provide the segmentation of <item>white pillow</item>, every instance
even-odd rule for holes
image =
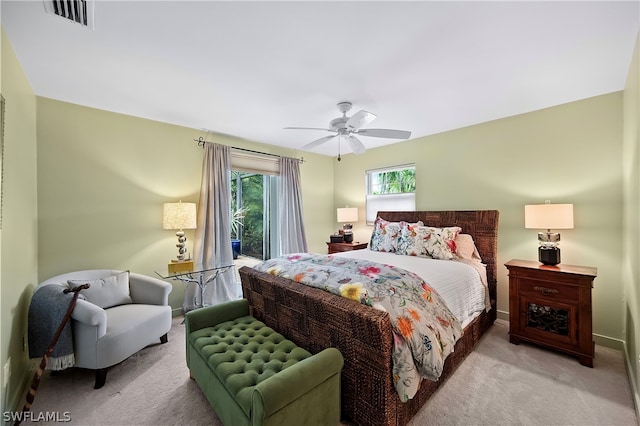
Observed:
[[[481,261],[479,253],[473,239],[471,235],[461,233],[456,236],[455,240],[456,250],[456,257],[460,259],[471,260],[476,260]]]
[[[90,288],[81,290],[80,295],[84,297],[88,301],[104,309],[118,305],[131,304],[132,300],[130,296],[129,285],[129,270],[112,276],[99,279],[85,280],[76,279],[67,281],[70,287],[74,288],[86,283],[90,284]]]

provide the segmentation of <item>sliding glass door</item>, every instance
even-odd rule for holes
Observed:
[[[236,217],[238,224],[237,228],[232,230],[232,239],[239,240],[235,244],[238,250],[238,254],[262,260],[268,259],[277,253],[278,222],[277,217],[277,183],[278,176],[264,175],[233,170],[231,182],[232,202],[232,218]]]

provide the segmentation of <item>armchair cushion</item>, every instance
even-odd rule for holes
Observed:
[[[79,299],[76,304],[71,316],[72,319],[78,322],[95,328],[95,334],[98,339],[105,335],[107,331],[107,318],[106,311],[98,306],[88,301]]]
[[[76,287],[86,283],[90,284],[90,288],[82,291],[81,295],[88,301],[104,309],[120,305],[132,303],[129,287],[129,271],[124,271],[117,274],[108,276],[103,278],[93,279],[72,279],[67,281],[70,287]]]
[[[172,324],[172,310],[168,303],[168,298],[173,286],[165,281],[133,272],[102,269],[69,272],[50,278],[39,284],[34,293],[39,292],[41,288],[54,284],[63,288],[69,286],[90,283],[93,287],[81,291],[80,296],[84,296],[86,300],[79,298],[71,315],[71,323],[73,343],[73,352],[76,367],[96,370],[96,389],[105,384],[107,368],[121,362],[143,348],[158,341],[165,343]],[[29,322],[29,327],[38,327],[38,323]],[[87,291],[92,289],[96,294]]]

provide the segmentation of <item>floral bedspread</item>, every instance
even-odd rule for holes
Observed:
[[[403,402],[412,399],[418,389],[422,377],[436,381],[440,377],[446,357],[453,351],[455,343],[462,335],[461,325],[436,292],[416,274],[390,265],[377,263],[366,260],[300,253],[268,260],[254,267],[258,270],[286,278],[349,298],[389,313],[394,334],[393,363],[393,378],[397,392]]]

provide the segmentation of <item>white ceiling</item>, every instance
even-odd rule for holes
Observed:
[[[95,4],[95,30],[91,30],[44,11],[43,1],[1,1],[1,23],[36,95],[193,128],[205,135],[204,129],[269,144],[297,148],[328,134],[310,130],[282,130],[286,126],[328,127],[330,120],[339,116],[335,104],[346,99],[354,103],[352,113],[364,108],[379,117],[367,127],[410,130],[415,138],[624,89],[640,20],[639,1],[495,2],[417,1],[401,2],[361,1],[346,2],[198,1],[100,1]],[[359,137],[369,149],[399,140]],[[332,156],[337,154],[336,139],[312,151]],[[342,154],[350,151],[342,145]]]

